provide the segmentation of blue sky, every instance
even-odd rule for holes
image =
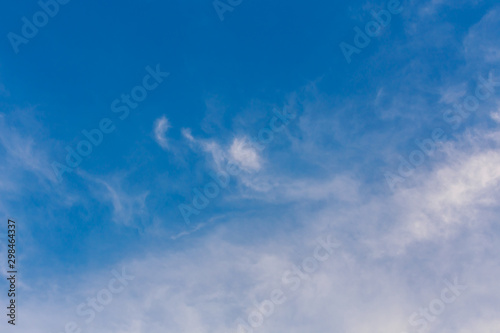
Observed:
[[[0,218],[17,220],[20,281],[18,332],[250,332],[395,332],[498,332],[500,323],[494,314],[500,292],[494,277],[498,275],[500,124],[500,7],[493,1],[333,1],[286,2],[221,0],[222,19],[212,1],[126,1],[109,3],[44,0],[2,4],[0,53]],[[295,290],[281,279],[296,265],[300,267],[329,236],[339,244],[326,260]],[[456,277],[468,287],[431,320],[417,312],[437,299]],[[108,288],[124,267],[134,277],[99,311],[86,302]],[[276,288],[287,290],[285,303],[274,302],[272,315],[256,309]],[[56,4],[34,36],[26,37],[26,31],[45,3]],[[391,20],[370,37],[364,28],[375,20],[373,13],[388,13]],[[93,149],[72,167],[67,162],[68,150]],[[2,253],[6,253],[6,230],[0,230]],[[358,50],[345,57],[341,44]],[[251,324],[252,313],[266,320]],[[369,39],[369,44],[362,48],[356,38]],[[2,331],[13,329],[2,320]],[[7,263],[0,263],[3,278]],[[83,132],[92,133],[95,144]]]

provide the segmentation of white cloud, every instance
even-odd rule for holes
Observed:
[[[261,164],[259,156],[255,148],[252,147],[249,141],[245,138],[235,138],[229,150],[230,157],[239,164],[241,168],[247,171],[257,171],[261,169]]]
[[[208,140],[194,138],[190,129],[182,129],[182,134],[187,140],[193,149],[200,147],[203,152],[210,154],[216,170],[222,171],[226,169],[226,165],[230,162],[237,163],[244,171],[252,172],[260,170],[261,166],[261,160],[256,150],[250,144],[246,138],[235,138],[228,149],[212,139],[206,139]]]
[[[479,64],[489,66],[489,67],[497,65],[500,60],[500,37],[498,33],[500,26],[498,18],[500,14],[500,7],[497,7],[489,11],[476,25],[472,26],[464,40],[464,46],[466,58],[475,65]]]
[[[98,199],[103,201],[111,203],[112,211],[112,219],[115,223],[127,226],[138,227],[143,227],[149,216],[148,210],[146,206],[146,200],[150,191],[146,191],[139,193],[131,193],[131,191],[125,188],[125,176],[117,174],[112,177],[103,178],[91,175],[83,171],[78,171],[79,175],[86,180],[91,190]]]
[[[191,129],[187,128],[182,128],[181,131],[182,134],[189,142],[194,143],[195,141],[194,137],[192,136]]]
[[[498,123],[500,123],[500,111],[496,111],[498,112],[492,112],[490,115],[493,120]]]
[[[169,147],[168,141],[166,135],[167,132],[171,126],[169,120],[164,116],[161,117],[155,121],[154,128],[154,134],[155,140],[163,149],[167,150]]]
[[[412,332],[414,328],[408,322],[409,316],[439,296],[444,280],[457,276],[470,287],[455,303],[448,305],[445,312],[432,322],[429,331],[460,332],[496,332],[499,320],[491,313],[499,306],[500,288],[495,278],[500,272],[497,264],[500,247],[491,229],[498,216],[487,212],[498,207],[500,171],[499,132],[476,132],[461,137],[459,142],[444,147],[445,158],[429,171],[424,168],[416,176],[416,181],[392,195],[375,192],[367,183],[363,187],[351,177],[332,173],[325,181],[300,178],[280,179],[276,193],[287,195],[289,200],[300,200],[315,203],[326,199],[326,205],[311,208],[305,205],[291,205],[290,213],[301,228],[291,228],[289,218],[266,213],[251,219],[238,219],[216,226],[201,237],[198,233],[176,235],[177,241],[189,244],[178,250],[154,250],[139,257],[124,260],[124,264],[136,279],[104,309],[86,329],[93,332],[201,332],[237,333],[237,317],[245,318],[277,288],[282,288],[282,274],[313,254],[316,238],[330,233],[342,240],[341,248],[293,292],[287,291],[287,302],[275,307],[274,311],[255,332],[327,332],[333,327],[345,333],[391,333]],[[104,287],[109,279],[109,268],[99,273],[89,272],[66,293],[59,290],[44,291],[55,305],[40,310],[40,301],[33,298],[24,300],[23,316],[31,318],[19,327],[19,332],[61,331],[68,320],[84,321],[74,314],[75,307]],[[124,196],[125,190],[115,182],[106,180],[100,184],[120,217],[131,213],[126,207],[135,201]],[[243,236],[251,242],[240,242],[242,225],[253,231]],[[271,228],[278,218],[281,222],[278,228]],[[57,312],[59,316],[48,315]]]
[[[56,177],[50,165],[49,157],[45,150],[41,147],[39,138],[35,138],[29,134],[34,126],[39,132],[42,126],[37,123],[24,127],[17,128],[13,125],[14,121],[29,122],[35,122],[30,114],[31,111],[20,111],[9,117],[0,113],[0,146],[4,148],[6,161],[8,162],[11,170],[25,170],[37,176],[39,180],[48,181],[53,183],[57,182]],[[0,180],[0,184],[6,184],[11,183],[13,175],[8,176],[3,172]]]

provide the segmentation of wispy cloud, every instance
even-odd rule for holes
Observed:
[[[171,125],[169,121],[166,117],[167,116],[163,116],[158,119],[155,120],[154,127],[154,136],[155,140],[163,149],[168,150],[169,148],[169,143],[166,135],[168,131],[171,127]]]
[[[137,193],[132,192],[131,190],[126,188],[126,176],[118,173],[110,177],[103,177],[92,175],[83,171],[78,171],[79,175],[86,180],[88,185],[95,197],[102,201],[105,205],[107,203],[111,204],[112,221],[120,225],[132,227],[144,227],[149,220],[149,213],[146,204],[146,200],[149,194],[148,190]]]
[[[29,110],[23,111],[20,110],[10,116],[0,113],[0,144],[5,152],[4,156],[6,162],[10,164],[10,169],[18,171],[23,170],[35,175],[41,180],[55,183],[56,179],[54,174],[51,169],[48,154],[45,148],[41,144],[38,139],[29,134],[34,127],[39,131],[41,125],[37,123],[31,115]],[[21,124],[31,121],[31,125],[18,127],[13,124],[20,121],[11,118],[21,118]],[[14,175],[9,176],[3,173],[4,180],[0,182],[9,182],[9,178]]]

